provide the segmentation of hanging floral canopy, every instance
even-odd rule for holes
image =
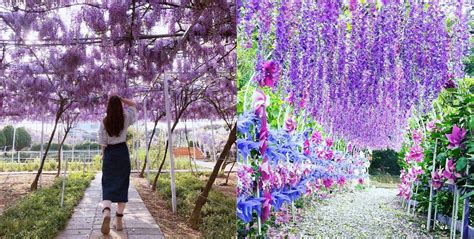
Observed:
[[[432,100],[436,98],[442,88],[455,84],[456,79],[464,77],[462,59],[468,48],[467,20],[462,1],[450,5],[437,1],[426,2],[422,1],[372,0],[363,1],[351,0],[346,4],[341,1],[333,1],[245,0],[236,2],[240,12],[238,20],[241,39],[243,47],[252,48],[252,41],[257,40],[255,79],[261,86],[265,85],[276,88],[282,97],[288,97],[297,112],[310,115],[319,122],[336,137],[340,137],[361,147],[378,148],[399,148],[403,138],[403,132],[407,125],[407,119],[415,112],[423,112],[430,109]]]

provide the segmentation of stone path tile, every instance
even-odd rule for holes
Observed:
[[[97,173],[80,202],[75,208],[72,217],[70,218],[66,227],[57,238],[59,239],[94,238],[112,238],[129,239],[165,238],[162,232],[157,224],[144,204],[133,184],[130,182],[129,193],[129,201],[124,213],[124,231],[116,231],[113,227],[113,221],[116,210],[116,204],[112,204],[112,211],[111,230],[109,235],[103,235],[100,230],[102,221],[102,215],[100,203],[102,198],[101,183],[101,173]]]

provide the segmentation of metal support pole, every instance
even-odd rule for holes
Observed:
[[[211,118],[211,128],[212,144],[212,150],[213,156],[213,160],[215,163],[217,159],[216,155],[215,142],[216,144],[215,140],[214,129],[213,125],[213,121]]]
[[[11,160],[13,164],[14,158],[15,147],[16,135],[16,129],[17,128],[13,127],[13,136],[12,147]]]
[[[169,95],[168,76],[164,76],[164,85],[166,116],[167,120],[168,136],[168,147],[170,162],[170,175],[171,183],[170,188],[171,186],[172,202],[172,209],[173,213],[177,213],[176,194],[175,187],[174,162],[172,148],[172,142],[171,121],[171,117],[170,100]]]
[[[63,154],[63,149],[61,149],[61,158],[64,162],[65,161],[65,165],[63,175],[63,179],[61,195],[61,201],[60,206],[63,207],[64,203],[64,199],[65,187],[67,176],[67,168],[68,162],[67,160],[64,160],[63,156],[62,158]]]
[[[431,182],[430,187],[430,191],[429,202],[427,220],[427,229],[429,232],[431,221],[431,214],[433,195],[433,186]],[[437,147],[438,139],[436,139],[435,143],[435,147],[433,156],[432,165],[432,175],[435,171],[436,161],[437,151]]]
[[[193,144],[193,150],[194,160],[196,160],[196,137],[195,128],[197,127],[193,126],[192,128],[193,138],[192,140]]]
[[[134,144],[134,154],[135,160],[137,164],[137,168],[139,171],[140,167],[140,162],[138,156],[138,152],[139,138],[137,137],[135,137]],[[138,133],[138,124],[135,124],[135,133]]]
[[[469,222],[468,217],[469,219],[469,197],[466,197],[464,200],[462,217],[461,230],[461,238],[467,238],[468,236],[469,227],[468,226]],[[469,163],[466,167],[466,174],[470,173],[469,172]],[[468,180],[466,180],[465,186],[469,185],[468,184]],[[467,192],[464,193],[468,193],[468,190]]]
[[[144,101],[144,119],[145,137],[145,143],[146,151],[145,158],[146,166],[146,170],[147,186],[150,187],[150,183],[149,160],[149,156],[148,137],[147,118],[147,100],[145,96]]]

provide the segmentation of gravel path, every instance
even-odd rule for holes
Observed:
[[[397,189],[375,188],[370,188],[365,190],[352,193],[342,193],[328,199],[320,201],[314,201],[307,205],[302,213],[302,220],[294,224],[289,226],[288,231],[307,237],[352,238],[430,238],[421,227],[422,218],[415,219],[412,215],[407,215],[405,210],[401,209],[396,197]]]

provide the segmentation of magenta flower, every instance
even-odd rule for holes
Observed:
[[[285,128],[288,133],[292,133],[296,128],[296,122],[292,117],[288,117],[285,122]]]
[[[263,223],[269,218],[271,210],[271,205],[272,197],[270,192],[265,191],[263,195],[262,205],[262,209],[260,217]]]
[[[263,80],[262,79],[259,83],[260,87],[268,86],[269,87],[273,88],[278,80],[278,64],[273,61],[268,61],[263,64],[263,71],[264,75]]]
[[[257,89],[256,89],[252,96],[253,100],[253,102],[252,104],[256,114],[258,117],[262,117],[265,111],[265,107],[267,107],[268,106],[270,102],[266,95],[261,90]]]
[[[466,130],[463,128],[458,128],[457,125],[454,125],[452,130],[451,134],[447,134],[445,135],[447,138],[449,142],[448,148],[450,149],[460,146],[462,141],[464,138],[466,134]]]
[[[432,185],[434,189],[438,189],[442,186],[441,175],[442,174],[441,169],[432,173]]]
[[[362,185],[363,183],[364,185],[364,179],[363,178],[359,178],[358,181],[358,183]]]
[[[337,184],[341,187],[345,184],[346,180],[345,175],[344,177],[343,175],[339,177],[337,181]]]
[[[353,146],[350,142],[347,146],[347,151],[350,152],[352,151],[353,147]]]
[[[326,138],[325,141],[327,147],[331,147],[333,143],[333,140],[330,138]]]
[[[323,185],[328,189],[331,187],[334,181],[332,178],[326,178],[324,179],[323,180]]]
[[[322,141],[322,136],[318,131],[314,131],[311,137],[312,142],[316,144],[317,145],[321,143]]]
[[[452,159],[446,161],[445,169],[443,171],[442,175],[447,181],[447,183],[452,184],[454,184],[456,179],[461,177],[461,175],[460,174],[456,172],[456,169],[455,164]]]
[[[260,152],[262,156],[265,156],[266,148],[267,150],[268,145],[267,138],[268,140],[269,133],[268,129],[267,124],[266,114],[264,112],[261,122],[261,127],[259,133],[260,148]],[[266,161],[266,158],[264,157],[264,161]]]
[[[423,148],[419,145],[417,144],[412,147],[411,148],[407,156],[406,157],[407,162],[414,160],[417,162],[421,162],[424,156],[423,152]]]
[[[294,96],[293,92],[290,92],[286,98],[285,101],[290,104],[292,104],[294,100]]]
[[[416,144],[420,143],[422,138],[422,134],[417,130],[414,130],[412,134],[412,138],[413,140]]]
[[[310,156],[310,144],[308,138],[306,138],[303,145],[303,151],[304,155],[308,156],[309,154]]]
[[[261,163],[259,170],[261,174],[261,180],[263,184],[264,184],[270,180],[271,176],[271,171],[270,166],[268,162],[268,161]]]
[[[434,120],[429,122],[428,122],[426,127],[428,132],[432,132],[436,130],[437,129],[436,127],[436,123],[440,122],[438,120]]]
[[[332,150],[331,149],[327,149],[329,150],[325,151],[325,155],[323,156],[327,159],[325,160],[330,160],[332,159],[334,154]]]

